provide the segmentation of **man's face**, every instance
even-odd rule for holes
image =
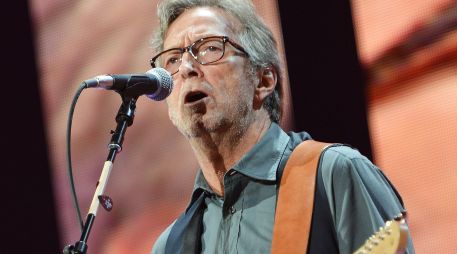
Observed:
[[[249,61],[245,55],[233,47],[230,43],[226,43],[224,57],[215,63],[204,65],[199,64],[188,52],[184,53],[179,71],[173,75],[174,83],[174,88],[171,94],[166,100],[168,105],[170,118],[174,124],[186,137],[197,137],[209,133],[221,133],[230,129],[237,131],[243,131],[253,120],[253,111],[252,107],[254,92],[254,82],[258,80],[253,74],[249,74]],[[199,39],[210,36],[227,36],[237,43],[237,38],[231,27],[239,25],[239,21],[229,15],[225,14],[219,9],[207,7],[189,9],[179,16],[170,26],[165,36],[164,49],[185,47]]]

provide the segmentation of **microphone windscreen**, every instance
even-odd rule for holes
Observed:
[[[147,75],[152,75],[156,77],[158,82],[158,87],[156,91],[152,94],[147,94],[146,96],[151,99],[154,100],[159,101],[164,99],[169,96],[173,88],[173,81],[172,77],[169,72],[162,68],[154,68],[146,72]]]

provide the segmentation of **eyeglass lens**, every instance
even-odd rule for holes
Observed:
[[[183,53],[187,50],[197,62],[203,65],[211,63],[219,60],[223,57],[224,53],[224,42],[223,38],[208,38],[196,42],[192,44],[187,48],[183,49],[175,49],[163,52],[155,61],[156,64],[165,69],[172,74],[176,73],[181,65]]]

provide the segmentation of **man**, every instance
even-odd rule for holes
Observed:
[[[151,59],[152,66],[165,68],[173,75],[174,89],[167,99],[170,120],[188,140],[194,152],[200,166],[190,204],[186,212],[163,232],[153,247],[153,253],[270,253],[277,195],[280,175],[293,149],[303,141],[311,138],[307,133],[285,133],[278,125],[280,118],[279,97],[280,64],[275,41],[270,30],[258,18],[251,3],[239,0],[171,0],[162,2],[159,6],[160,30],[154,40],[157,55]],[[311,231],[308,248],[308,253],[352,253],[382,225],[404,211],[396,192],[378,168],[355,150],[345,146],[335,146],[326,150],[319,168]],[[409,253],[414,252],[410,242]]]

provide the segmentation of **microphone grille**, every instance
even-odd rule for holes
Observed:
[[[145,73],[156,77],[158,81],[158,86],[157,91],[152,94],[147,94],[146,96],[151,99],[154,100],[159,101],[164,99],[169,96],[173,88],[173,81],[172,77],[169,72],[162,68],[154,68],[150,70]]]

